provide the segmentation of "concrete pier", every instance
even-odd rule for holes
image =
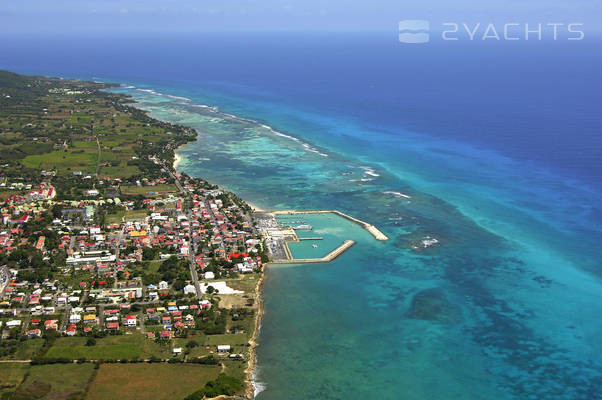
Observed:
[[[343,213],[337,210],[286,210],[282,211],[274,211],[270,213],[277,215],[285,215],[308,214],[321,214],[332,213],[338,215],[351,221],[361,226],[374,236],[376,240],[383,241],[389,240],[389,238],[377,228],[373,225],[367,223],[358,219]]]
[[[317,263],[329,262],[340,256],[344,252],[355,244],[355,241],[351,240],[345,240],[343,244],[338,247],[334,250],[325,256],[321,258],[303,259],[295,259],[291,257],[289,260],[280,260],[270,261],[270,264],[294,264]]]

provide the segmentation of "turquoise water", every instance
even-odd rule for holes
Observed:
[[[298,242],[289,242],[289,248],[294,258],[298,259],[309,258],[319,258],[323,257],[341,245],[345,240],[349,240],[367,242],[371,240],[375,240],[371,234],[357,224],[346,219],[336,214],[328,213],[323,214],[309,214],[279,215],[277,218],[280,223],[286,226],[296,226],[302,224],[295,221],[300,221],[313,227],[313,230],[296,230],[298,238],[304,238],[321,237],[321,240],[301,240]],[[317,247],[313,247],[314,243]]]
[[[17,35],[0,42],[3,68],[25,73],[125,82],[138,86],[121,90],[132,95],[155,117],[192,126],[199,131],[198,141],[183,148],[180,169],[231,189],[253,203],[271,209],[337,209],[377,226],[392,239],[385,243],[366,237],[330,264],[269,268],[264,293],[266,312],[260,337],[258,381],[266,388],[258,396],[259,400],[306,399],[597,399],[602,386],[601,321],[602,198],[601,39],[588,29],[586,41],[448,42],[416,46],[400,45],[396,21],[389,31],[377,34],[352,33],[249,33],[110,35],[50,35],[41,42],[37,36]],[[416,249],[425,237],[435,237],[440,244],[427,249]]]
[[[191,126],[199,130],[199,140],[182,148],[180,170],[220,184],[261,207],[273,209],[337,209],[378,226],[391,240],[380,243],[355,224],[336,223],[326,245],[315,249],[318,254],[348,237],[358,243],[330,264],[268,267],[264,295],[266,312],[259,340],[257,379],[261,388],[258,399],[450,399],[595,398],[602,383],[599,340],[602,291],[599,279],[587,272],[596,268],[599,251],[584,222],[587,218],[582,201],[591,195],[587,189],[534,168],[530,175],[519,175],[517,162],[493,153],[434,139],[427,144],[408,133],[394,158],[386,156],[391,138],[352,123],[303,113],[283,133],[257,121],[199,105],[194,101],[132,88],[118,90],[130,94],[156,118]],[[324,141],[304,139],[305,129],[318,123],[343,125],[349,135],[338,142],[331,137]],[[363,134],[373,136],[372,145],[351,153],[349,139]],[[436,237],[438,245],[420,249],[422,239]],[[320,227],[320,216],[302,217]],[[379,141],[381,157],[371,155]],[[297,254],[305,255],[309,248],[300,248]]]

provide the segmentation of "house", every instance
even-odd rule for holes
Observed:
[[[158,286],[159,290],[167,290],[168,288],[169,287],[167,282],[166,281],[162,281],[160,282],[159,282]]]
[[[220,353],[227,353],[231,351],[231,346],[229,345],[218,345],[217,348],[217,352]]]
[[[26,334],[27,337],[30,338],[37,337],[41,337],[41,330],[39,329],[34,329],[32,330],[28,330]]]
[[[130,315],[126,316],[126,326],[131,327],[135,327],[137,324],[137,320],[135,315]]]
[[[71,314],[69,318],[69,323],[77,324],[78,323],[81,321],[81,315],[79,314]]]
[[[20,320],[11,320],[6,322],[6,327],[9,328],[19,327],[21,325],[22,321]]]
[[[174,355],[178,355],[182,353],[182,348],[174,348],[172,351]]]
[[[97,323],[97,319],[95,314],[86,314],[88,315],[84,315],[84,317],[83,322],[86,324],[95,324]]]
[[[163,330],[162,332],[161,330],[160,337],[162,339],[170,339],[171,335],[171,332],[167,330]]]
[[[189,294],[196,294],[196,290],[194,286],[195,285],[188,284],[183,288],[184,294],[188,295]]]
[[[58,328],[58,320],[46,320],[44,323],[46,331],[47,330],[55,330],[55,332]]]
[[[253,266],[247,263],[238,263],[240,264],[236,264],[236,265],[238,272],[243,273],[252,273],[253,271]]]
[[[204,279],[211,280],[211,279],[215,279],[215,276],[213,272],[209,271],[208,271],[204,273]]]
[[[118,330],[119,328],[119,323],[117,322],[111,322],[107,323],[107,329],[112,330]]]

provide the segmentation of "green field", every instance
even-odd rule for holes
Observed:
[[[25,363],[2,363],[0,366],[0,396],[6,393],[13,392],[21,383],[24,379],[26,374],[29,369],[29,364]]]
[[[95,172],[97,160],[97,155],[96,151],[92,152],[88,152],[81,150],[85,152],[63,151],[54,151],[49,153],[36,155],[29,155],[22,160],[22,164],[28,168],[49,170],[55,168],[57,169],[58,173],[65,174],[74,171],[79,171],[91,173]]]
[[[206,345],[214,347],[218,345],[245,346],[247,345],[249,339],[247,334],[220,334],[216,335],[209,335],[205,336],[206,339],[204,343]]]
[[[85,346],[86,338],[82,337],[64,338],[59,338],[46,354],[47,357],[63,357],[72,359],[85,358],[90,360],[111,359],[146,359],[154,356],[162,358],[166,358],[171,356],[171,348],[167,346],[163,346],[151,340],[147,339],[141,334],[110,336],[105,338],[97,339],[95,346]]]
[[[160,184],[153,186],[122,186],[121,189],[122,193],[135,194],[146,194],[154,192],[155,193],[168,193],[177,192],[177,188],[175,185],[165,184]]]
[[[253,293],[257,285],[260,275],[254,273],[252,274],[243,274],[240,278],[236,279],[230,279],[226,280],[228,286],[236,290],[240,290],[246,293]]]
[[[44,339],[38,338],[33,339],[29,339],[23,342],[21,342],[17,348],[17,350],[13,356],[14,359],[24,360],[31,359],[35,354],[44,344]]]
[[[106,223],[120,223],[123,217],[125,220],[138,219],[144,219],[148,214],[148,210],[123,210],[116,213],[107,215],[106,218]]]
[[[26,379],[20,386],[16,393],[16,399],[51,399],[55,400],[64,399],[74,400],[79,399],[84,399],[86,390],[90,380],[92,379],[94,371],[94,364],[60,364],[32,366]]]
[[[102,400],[111,399],[134,400],[146,400],[150,399],[157,400],[178,400],[183,398],[204,386],[206,382],[215,379],[219,374],[221,367],[217,366],[165,364],[105,364],[101,365],[97,375],[90,388],[86,400]]]

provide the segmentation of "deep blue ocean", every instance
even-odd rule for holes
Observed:
[[[155,117],[192,126],[200,133],[197,141],[182,148],[180,169],[231,189],[254,204],[271,209],[336,208],[377,226],[392,239],[384,243],[351,230],[346,233],[359,243],[331,264],[268,268],[264,295],[266,311],[261,332],[257,376],[260,399],[601,399],[602,381],[602,268],[602,75],[601,38],[587,36],[583,41],[443,42],[410,45],[397,42],[397,32],[373,34],[174,34],[162,36],[9,38],[0,42],[0,68],[25,73],[119,82],[125,85],[117,91],[131,95]],[[415,248],[426,238],[437,238],[438,245],[425,249]]]

